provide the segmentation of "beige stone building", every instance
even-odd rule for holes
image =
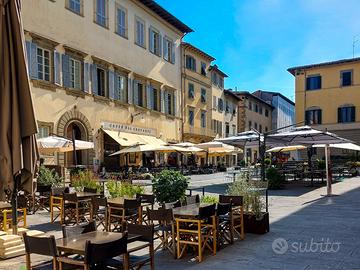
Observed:
[[[211,128],[212,106],[211,107],[212,90],[210,73],[208,72],[211,62],[216,59],[191,44],[183,42],[182,44],[183,66],[182,70],[183,116],[183,141],[189,141],[194,143],[198,143],[210,141],[215,137],[215,134]]]
[[[256,96],[246,91],[236,91],[232,93],[237,95],[240,99],[238,105],[238,132],[242,132],[247,131],[254,129],[261,133],[266,132],[271,130],[272,123],[271,114],[273,107],[268,103]],[[259,153],[257,148],[253,148],[251,149],[247,149],[247,160],[256,161],[259,155],[257,154]]]
[[[104,161],[111,167],[116,167],[126,162],[137,165],[159,161],[159,157],[138,155],[109,157],[111,153],[134,143],[143,142],[159,143],[164,142],[177,142],[181,140],[182,126],[180,105],[181,89],[181,41],[184,34],[192,31],[189,27],[165,10],[154,1],[138,0],[74,0],[54,1],[22,0],[23,23],[26,35],[26,41],[32,92],[36,116],[39,124],[39,136],[46,136],[52,133],[69,138],[74,134],[76,138],[95,142],[95,151],[77,151],[78,164],[91,165]],[[57,154],[49,159],[58,164],[68,166],[73,164],[72,155]]]

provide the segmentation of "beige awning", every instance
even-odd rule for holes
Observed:
[[[107,130],[103,129],[103,131],[118,143],[122,146],[126,146],[124,147],[131,146],[145,144],[151,145],[154,146],[158,146],[167,145],[164,141],[153,136],[143,135],[124,132],[119,131]]]

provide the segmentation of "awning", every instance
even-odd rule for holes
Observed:
[[[136,134],[124,132],[109,130],[102,129],[103,131],[118,143],[122,146],[126,146],[124,147],[142,144],[148,144],[154,146],[158,146],[167,145],[164,141],[153,136],[151,136]]]

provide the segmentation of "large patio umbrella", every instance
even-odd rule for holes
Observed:
[[[45,154],[60,153],[64,153],[74,151],[74,146],[73,141],[68,139],[56,136],[48,136],[50,137],[46,137],[38,139],[37,138],[37,142],[40,153]],[[75,150],[84,150],[93,149],[94,147],[94,143],[92,142],[85,141],[79,140],[75,140]]]
[[[171,144],[175,146],[186,147],[192,147],[196,145],[196,144],[189,142],[180,142],[182,143]]]
[[[13,233],[17,234],[17,195],[19,187],[31,193],[33,192],[33,179],[37,168],[39,157],[35,137],[37,130],[30,90],[29,80],[25,60],[24,38],[20,12],[20,0],[0,0],[0,38],[0,124],[0,199],[5,200],[5,192],[12,191],[12,221]]]
[[[295,145],[291,146],[282,146],[274,147],[270,149],[269,149],[265,152],[272,152],[277,153],[282,152],[286,152],[299,150],[306,149],[307,147],[303,145]]]
[[[141,144],[135,144],[135,145],[124,148],[108,156],[114,156],[122,154],[134,153],[143,152],[150,152],[155,151],[160,147],[159,145]]]

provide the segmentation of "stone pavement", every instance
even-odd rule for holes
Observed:
[[[360,178],[351,178],[333,185],[333,192],[339,196],[323,197],[326,191],[326,187],[314,188],[291,186],[283,190],[270,192],[270,232],[265,235],[255,235],[247,234],[245,241],[238,241],[233,245],[220,250],[216,256],[207,255],[201,264],[194,262],[190,255],[180,260],[175,260],[166,252],[158,252],[155,257],[156,269],[219,269],[223,270],[228,269],[360,269]],[[59,224],[42,224],[49,222],[48,213],[34,215],[29,217],[29,224],[37,224],[33,228],[42,229],[59,236]],[[24,264],[24,256],[0,262],[0,269],[21,269],[20,266]],[[213,193],[222,192],[227,188],[220,185],[205,189]],[[40,257],[35,257],[34,261],[39,261]]]

